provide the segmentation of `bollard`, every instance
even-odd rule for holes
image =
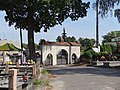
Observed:
[[[10,76],[9,77],[9,88],[8,86],[9,89],[7,90],[17,90],[17,70],[15,69],[10,69],[8,72]]]
[[[38,62],[36,66],[36,71],[37,77],[35,78],[40,79],[39,77],[40,75],[40,64]]]
[[[8,73],[9,67],[8,63],[6,63],[5,68],[5,73]]]
[[[32,67],[32,75],[35,80],[36,74],[36,65],[35,63]]]
[[[17,73],[19,73],[19,68],[20,66],[18,61],[16,64],[17,69]]]

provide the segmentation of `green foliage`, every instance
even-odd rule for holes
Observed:
[[[84,41],[82,40],[84,39],[80,37],[78,40],[80,42]]]
[[[58,24],[62,24],[63,21],[69,17],[73,21],[77,20],[81,17],[82,18],[87,15],[87,10],[89,7],[90,2],[86,3],[82,2],[82,0],[49,0],[16,0],[9,0],[3,1],[5,0],[0,0],[0,3],[2,3],[0,7],[0,10],[4,10],[6,13],[6,14],[5,18],[7,22],[8,22],[10,26],[14,24],[16,28],[19,28],[28,30],[28,23],[30,13],[32,17],[32,19],[31,17],[32,23],[32,25],[35,27],[33,28],[35,32],[40,32],[41,28],[44,28],[44,31],[48,31],[46,30]]]
[[[103,42],[102,40],[103,44],[105,42],[111,42],[111,40],[112,38],[117,36],[120,37],[120,31],[112,31],[106,34],[107,35],[102,36],[103,38]]]
[[[42,69],[41,72],[41,74],[48,74],[48,71],[46,69]]]
[[[49,80],[45,79],[47,80],[44,80],[44,84],[45,86],[49,86]]]
[[[96,55],[96,52],[95,51],[91,49],[92,50],[85,51],[80,57],[80,61],[85,63],[89,63],[90,64],[92,59],[94,58],[92,57]]]
[[[116,9],[114,15],[116,17],[117,17],[119,24],[120,22],[120,9]]]
[[[94,39],[90,39],[86,38],[82,40],[81,45],[87,48],[93,46],[95,42],[95,40]]]
[[[98,55],[101,56],[106,56],[110,53],[104,52],[99,52]]]
[[[67,37],[66,35],[65,41],[68,42],[76,42],[76,38],[74,36],[70,37],[71,36]],[[61,37],[59,35],[56,40],[58,42],[62,41],[61,40]]]
[[[67,37],[66,40],[68,42],[75,42],[76,40],[77,39],[73,36],[71,37]]]
[[[112,50],[112,53],[116,53],[118,47],[114,46],[115,45],[110,45]],[[118,43],[118,45],[119,45],[119,44]]]
[[[8,21],[9,26],[14,25],[16,29],[23,29],[28,30],[28,40],[30,59],[36,60],[35,59],[35,53],[34,36],[34,32],[41,32],[39,31],[44,30],[46,33],[49,28],[50,30],[50,27],[54,27],[55,25],[62,24],[62,23],[65,19],[69,18],[73,21],[80,19],[78,18],[82,18],[86,16],[87,16],[87,10],[89,7],[89,2],[86,3],[81,0],[0,0],[0,10],[6,12],[6,14],[5,19],[7,23]]]
[[[110,12],[110,15],[113,15],[111,14],[112,11],[116,11],[114,12],[114,16],[118,18],[118,21],[120,22],[120,13],[119,12],[120,12],[120,9],[115,9],[116,6],[117,4],[119,6],[120,3],[120,0],[98,0],[98,6],[99,6],[99,13],[101,15],[102,18],[104,18],[107,17]],[[115,10],[114,9],[115,9]]]
[[[42,79],[44,80],[40,79],[36,79],[34,83],[34,85],[38,85],[36,86],[42,85],[49,86],[49,82],[50,83],[48,79]]]
[[[116,50],[116,47],[112,45],[108,44],[104,45],[102,45],[101,48],[101,52],[112,53]]]
[[[92,56],[91,52],[87,51],[84,53],[84,55],[90,57],[88,58],[92,58]]]
[[[95,39],[91,39],[85,38],[85,39],[80,37],[78,40],[80,42],[81,46],[81,51],[85,51],[86,49],[89,50],[87,49],[92,48],[95,43]]]
[[[37,79],[34,83],[34,85],[38,85],[36,86],[41,85],[42,85],[42,80]]]
[[[116,49],[119,54],[120,52],[120,44],[118,44],[117,49]]]
[[[58,36],[56,40],[58,42],[62,41],[61,40],[61,36]]]
[[[92,56],[96,54],[97,53],[93,50],[89,50],[85,52],[84,51],[84,55],[89,57],[92,58]]]

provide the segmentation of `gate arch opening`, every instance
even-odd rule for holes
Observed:
[[[72,55],[72,63],[75,64],[77,63],[77,56],[74,52]]]
[[[50,52],[47,56],[45,61],[45,65],[53,65],[53,56]]]
[[[57,55],[57,65],[63,65],[68,64],[68,52],[65,50],[63,49],[59,51]]]

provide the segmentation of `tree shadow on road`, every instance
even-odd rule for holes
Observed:
[[[120,70],[113,69],[107,68],[92,67],[91,67],[66,67],[62,68],[55,68],[49,69],[50,73],[54,74],[55,75],[65,75],[78,74],[91,74],[100,75],[112,77],[120,77]]]

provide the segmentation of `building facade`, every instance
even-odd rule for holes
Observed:
[[[40,43],[41,51],[40,49],[42,63],[46,65],[57,65],[70,64],[77,63],[79,59],[80,55],[80,43],[78,42],[63,42],[65,41],[61,42],[53,42],[45,41],[44,39],[44,41]]]

